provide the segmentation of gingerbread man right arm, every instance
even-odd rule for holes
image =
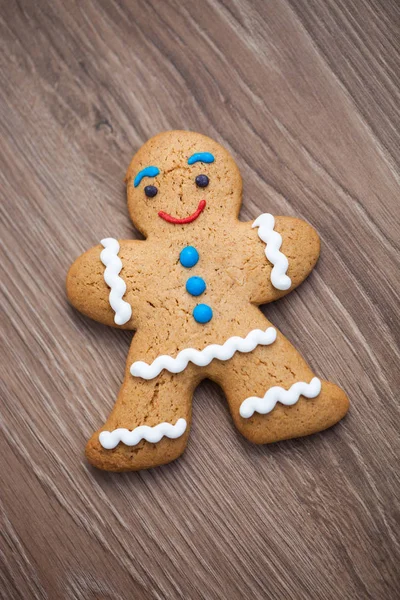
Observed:
[[[106,325],[128,329],[135,329],[135,317],[132,313],[132,306],[135,302],[135,297],[132,290],[128,290],[126,285],[127,277],[126,269],[131,263],[131,257],[135,254],[135,250],[141,242],[137,240],[119,241],[112,238],[104,238],[100,245],[95,246],[76,259],[69,270],[66,283],[68,299],[73,306],[82,313],[91,318]],[[123,276],[119,276],[124,265]]]
[[[304,221],[293,217],[283,216],[274,217],[270,214],[266,213],[261,215],[253,222],[241,223],[242,231],[242,246],[245,258],[246,283],[251,301],[255,304],[263,304],[276,300],[290,292],[303,282],[313,269],[318,259],[320,251],[320,244],[319,237],[314,228]]]

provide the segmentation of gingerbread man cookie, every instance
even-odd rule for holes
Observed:
[[[77,259],[69,270],[67,281],[68,297],[73,306],[86,315],[104,324],[136,331],[129,351],[124,380],[114,408],[104,426],[92,436],[85,449],[89,462],[98,468],[115,471],[144,469],[170,462],[183,454],[190,430],[192,396],[197,385],[205,378],[215,381],[225,392],[235,427],[250,441],[261,444],[312,434],[336,424],[348,411],[348,397],[338,386],[318,378],[291,344],[265,317],[257,306],[278,299],[298,286],[312,270],[319,256],[319,237],[312,227],[300,219],[262,214],[253,222],[238,221],[242,189],[241,176],[233,159],[225,149],[208,137],[188,131],[170,131],[151,138],[134,156],[126,175],[128,207],[133,223],[145,235],[145,240],[119,240],[107,238]]]

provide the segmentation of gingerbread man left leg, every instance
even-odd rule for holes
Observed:
[[[228,362],[214,361],[210,375],[222,388],[225,393],[233,420],[238,430],[250,441],[261,444],[304,436],[321,431],[337,423],[347,412],[349,404],[346,394],[335,384],[321,380],[316,376],[301,356],[285,337],[279,331],[273,344],[266,346],[259,346],[249,354],[237,352]],[[265,328],[270,324],[265,320]]]
[[[86,456],[90,463],[97,468],[112,471],[140,470],[168,463],[179,457],[185,450],[189,434],[191,415],[191,403],[193,392],[198,382],[192,366],[180,373],[174,374],[164,370],[156,377],[150,380],[132,376],[129,369],[138,354],[138,341],[135,336],[128,357],[125,378],[113,410],[103,427],[96,432],[89,441],[86,448]]]

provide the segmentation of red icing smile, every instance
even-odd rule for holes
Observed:
[[[162,211],[158,212],[159,217],[170,223],[177,224],[185,224],[190,223],[197,219],[198,217],[204,209],[206,205],[206,201],[202,199],[199,203],[198,207],[195,212],[191,215],[187,217],[183,218],[177,218],[166,213]]]

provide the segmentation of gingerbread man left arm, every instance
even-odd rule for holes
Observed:
[[[123,241],[112,238],[104,238],[100,244],[92,248],[76,259],[69,270],[66,283],[68,299],[73,306],[82,313],[91,318],[106,325],[120,327],[126,329],[136,329],[135,316],[132,310],[135,304],[135,296],[129,281],[132,275],[137,282],[133,268],[136,255],[140,254],[139,249],[143,242],[136,240]]]
[[[318,259],[320,251],[320,242],[318,234],[313,227],[304,221],[293,217],[273,216],[265,212],[252,222],[240,223],[243,248],[245,261],[244,268],[245,280],[244,284],[248,289],[251,302],[258,305],[268,303],[285,295],[301,284],[313,269]]]

